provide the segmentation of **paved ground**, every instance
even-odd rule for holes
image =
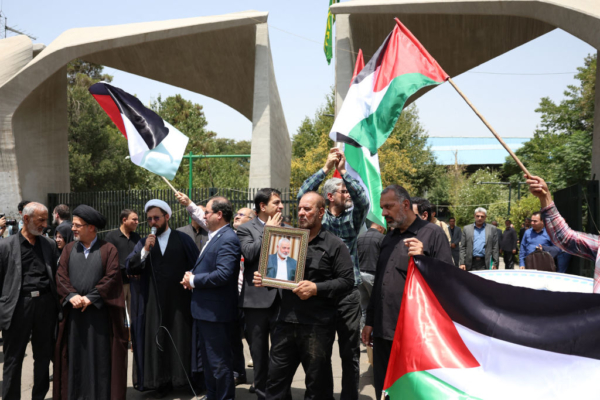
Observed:
[[[375,396],[372,384],[372,368],[369,363],[365,347],[363,345],[361,356],[360,400],[374,399]],[[22,399],[26,400],[31,398],[31,392],[33,381],[33,363],[30,344],[27,349],[26,355],[23,367],[22,384]],[[339,395],[341,388],[341,366],[336,342],[332,356],[334,380],[335,385],[334,390],[336,399],[339,399]],[[292,389],[292,398],[301,400],[304,396],[304,375],[301,365],[294,378]],[[141,393],[133,389],[131,379],[132,352],[129,352],[129,378],[127,396],[128,399],[153,399],[153,392]],[[241,385],[236,388],[236,398],[242,400],[256,400],[256,395],[248,393],[249,384],[247,385]],[[184,400],[193,399],[192,391],[182,389],[174,392],[169,396],[165,397],[166,400],[172,400],[179,399]],[[253,373],[251,368],[246,368],[249,382],[251,381]],[[245,353],[248,361],[249,359],[249,352],[245,342]],[[3,365],[4,357],[0,350],[0,365]],[[52,387],[51,389],[45,399],[51,399]],[[0,394],[1,392],[2,381],[0,381]]]

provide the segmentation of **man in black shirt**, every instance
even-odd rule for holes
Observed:
[[[531,227],[531,218],[526,218],[524,221],[522,226],[519,232],[518,241],[518,246],[520,246],[520,244],[526,231]]]
[[[335,322],[337,311],[336,297],[348,292],[354,285],[353,263],[348,248],[338,237],[322,228],[322,219],[325,212],[325,199],[316,192],[307,192],[300,198],[298,217],[299,228],[310,229],[304,278],[293,291],[283,290],[275,327],[271,336],[271,351],[266,393],[266,399],[288,399],[292,381],[298,366],[301,362],[306,375],[305,382],[306,392],[304,398],[333,398],[333,379],[331,363],[332,348],[335,337]],[[254,275],[253,285],[261,286],[263,281],[258,270]]]
[[[23,210],[23,229],[18,233],[0,242],[0,318],[0,327],[4,341],[3,346],[4,357],[2,391],[2,400],[21,399],[21,380],[22,364],[29,339],[31,336],[34,364],[34,382],[32,390],[32,399],[44,399],[49,389],[49,365],[53,354],[55,329],[60,309],[56,292],[55,275],[59,255],[55,242],[41,235],[43,230],[47,226],[48,216],[48,209],[40,203],[27,203]]]
[[[385,228],[373,222],[368,230],[359,235],[357,241],[357,248],[362,282],[359,286],[359,290],[361,298],[361,309],[362,313],[361,328],[365,325],[366,311],[371,295],[375,276],[376,268],[379,257],[381,243],[384,237]]]
[[[373,347],[373,370],[376,399],[380,399],[382,392],[396,327],[407,274],[410,256],[425,255],[453,264],[449,242],[445,234],[439,226],[430,223],[417,217],[413,211],[409,194],[404,188],[398,185],[390,185],[382,191],[380,202],[382,213],[389,227],[394,229],[387,234],[381,244],[381,248],[372,295],[367,311],[366,324],[362,333],[362,339],[365,344]]]
[[[504,232],[501,237],[500,247],[500,251],[503,256],[504,261],[505,265],[505,269],[514,269],[514,257],[517,251],[517,234],[514,228],[512,228],[512,224],[510,220],[505,220],[505,226],[506,228]]]
[[[137,213],[129,209],[124,209],[121,213],[119,218],[121,223],[120,228],[109,232],[105,237],[105,241],[112,244],[117,248],[123,283],[123,291],[130,322],[132,318],[131,313],[131,294],[129,277],[127,276],[125,263],[128,256],[132,253],[135,246],[140,241],[140,235],[135,232],[139,223],[139,218]]]

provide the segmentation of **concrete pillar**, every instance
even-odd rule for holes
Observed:
[[[600,68],[597,68],[596,73],[596,84],[595,99],[594,122],[593,140],[592,147],[592,155],[591,178],[595,176],[595,180],[600,180],[600,86],[597,85],[600,81]],[[600,51],[598,51],[597,55],[600,59]]]
[[[336,117],[341,108],[344,100],[347,94],[352,77],[356,60],[356,54],[359,50],[353,48],[353,43],[351,35],[350,18],[350,14],[341,14],[336,16],[335,31],[336,32],[335,63],[336,72],[335,77],[335,111]]]
[[[249,183],[249,187],[254,188],[272,187],[277,188],[288,188],[290,183],[291,163],[291,143],[278,91],[275,77],[268,33],[268,24],[256,24],[256,43],[253,111],[252,120],[253,124]]]

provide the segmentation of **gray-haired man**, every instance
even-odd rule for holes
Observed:
[[[361,317],[359,285],[362,281],[360,274],[357,251],[357,238],[360,230],[365,221],[369,208],[369,200],[366,193],[359,183],[348,174],[345,166],[346,162],[344,154],[337,148],[332,148],[323,168],[307,179],[299,190],[297,198],[298,202],[306,192],[316,191],[328,172],[336,168],[342,178],[332,178],[326,181],[322,190],[323,196],[326,200],[328,207],[322,219],[322,228],[334,234],[342,240],[349,250],[353,264],[355,280],[354,289],[339,298],[336,329],[342,362],[342,388],[340,400],[358,400],[358,389],[360,374],[360,321]]]
[[[474,270],[489,269],[493,262],[493,269],[497,269],[499,261],[499,246],[498,237],[495,226],[486,224],[487,212],[484,208],[480,207],[474,211],[475,224],[464,226],[462,237],[460,244],[460,268],[469,271]]]

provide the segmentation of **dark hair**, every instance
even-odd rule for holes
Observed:
[[[137,214],[136,212],[130,209],[125,209],[121,211],[119,218],[119,223],[121,224],[123,223],[123,219],[128,219],[129,216],[133,213]]]
[[[411,198],[409,194],[405,188],[401,186],[396,184],[393,184],[388,186],[382,191],[382,195],[386,194],[391,191],[394,192],[395,195],[399,202],[404,202],[402,201],[408,200],[410,204],[409,205],[409,206],[412,210],[412,203]]]
[[[21,212],[22,212],[25,206],[31,202],[31,201],[24,200],[19,203],[18,204],[18,211]]]
[[[542,220],[541,216],[541,212],[539,211],[532,213],[532,218],[535,214],[536,215],[540,217],[540,220]],[[531,218],[528,219],[531,220]]]
[[[279,190],[271,188],[263,188],[258,190],[254,198],[255,209],[258,215],[260,211],[260,204],[262,203],[267,204],[273,195],[275,195],[281,198],[281,193]]]
[[[423,198],[419,197],[413,197],[411,201],[417,205],[418,213],[421,217],[426,211],[428,214],[427,219],[430,223],[432,216],[432,207],[429,201]]]
[[[212,202],[212,213],[222,212],[223,218],[225,222],[229,223],[233,216],[233,209],[231,204],[227,198],[219,196],[211,198]]]
[[[505,219],[505,224],[507,222],[511,223],[513,222],[509,219],[507,219],[506,221]]]
[[[453,219],[456,220],[456,218],[455,217],[451,217],[447,220],[449,221]]]
[[[64,204],[58,204],[54,209],[54,213],[57,213],[59,217],[63,220],[69,220],[71,216],[70,210],[68,206]]]

